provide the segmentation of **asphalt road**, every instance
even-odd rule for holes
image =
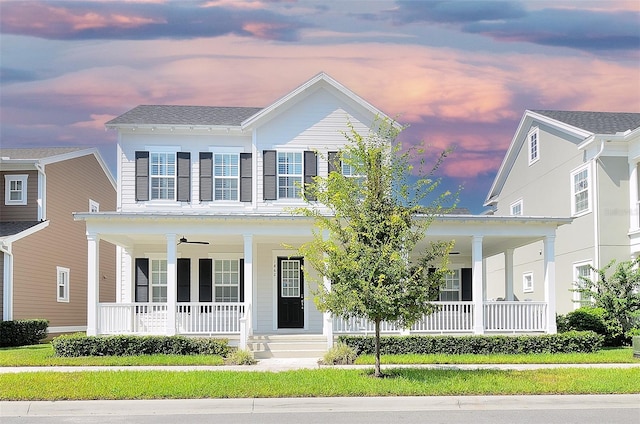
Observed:
[[[257,399],[225,399],[122,401],[7,402],[0,402],[0,420],[1,424],[98,423],[138,423],[145,424],[204,423],[317,424],[323,423],[339,424],[416,423],[512,424],[544,423],[609,424],[640,424],[640,395],[561,395],[557,396],[502,396],[335,398]]]

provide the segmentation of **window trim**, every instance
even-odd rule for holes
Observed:
[[[588,163],[573,170],[570,174],[571,200],[571,214],[575,217],[584,215],[592,212],[592,190],[591,169]],[[587,205],[586,209],[579,211],[576,210],[576,195],[578,194],[575,190],[575,177],[583,171],[587,172],[586,182],[588,187],[584,190],[587,194]],[[579,192],[582,193],[583,191]]]
[[[516,202],[511,203],[510,208],[510,215],[515,216],[522,216],[523,214],[523,199],[521,198],[515,201]],[[514,211],[514,207],[515,207],[518,206],[520,207],[520,212],[519,214],[515,214]]]
[[[278,200],[293,201],[302,200],[303,192],[303,186],[305,174],[304,171],[304,150],[276,150],[276,192]],[[289,154],[300,155],[300,173],[296,174],[290,173],[286,174],[280,173],[280,159],[281,155],[287,155]],[[281,196],[281,187],[280,178],[282,177],[295,178],[299,178],[299,183],[296,188],[295,181],[293,187],[294,193],[298,195],[290,196]]]
[[[164,287],[168,290],[168,273],[167,260],[165,256],[161,258],[155,255],[148,256],[149,261],[148,280],[149,291],[148,302],[151,303],[167,303],[167,299],[163,300],[154,300],[154,287]],[[165,284],[159,284],[154,277],[157,273],[154,273],[154,266],[153,268],[155,262],[165,262],[165,268],[164,272],[165,276]]]
[[[100,203],[89,198],[89,212],[92,213],[96,213],[100,211],[99,204]],[[94,209],[96,210],[93,210]]]
[[[448,302],[460,302],[462,298],[462,269],[457,267],[449,269],[453,272],[457,274],[457,278],[458,286],[457,290],[452,288],[453,289],[447,289],[447,282],[448,282],[447,278],[449,274],[446,275],[442,285],[440,288],[438,295],[438,300]],[[442,300],[441,297],[443,292],[457,292],[458,296],[457,300]],[[453,281],[456,279],[452,277],[449,281]]]
[[[212,151],[212,201],[215,202],[231,202],[235,203],[239,202],[240,196],[240,151],[227,151],[222,150],[218,151]],[[236,158],[236,165],[237,171],[235,176],[216,175],[216,156],[227,156]],[[219,178],[221,181],[228,180],[236,180],[235,195],[235,199],[216,199],[216,182]]]
[[[523,289],[523,293],[533,293],[534,291],[534,279],[533,272],[529,271],[530,272],[524,272],[522,277]]]
[[[61,302],[68,303],[70,300],[70,269],[65,267],[57,266],[56,269],[56,294],[57,302]],[[60,297],[60,289],[64,287],[64,295]],[[65,277],[65,281],[61,281],[61,276]]]
[[[28,174],[5,174],[5,205],[11,206],[14,205],[27,205],[28,198],[27,186]],[[21,200],[11,200],[11,182],[21,182],[22,186],[19,192],[21,193]]]
[[[540,158],[540,146],[539,127],[535,126],[536,127],[531,128],[527,135],[527,146],[528,164],[532,165],[537,162]],[[532,136],[535,136],[535,157],[532,153]]]
[[[167,202],[165,201],[173,202],[177,201],[178,172],[177,171],[178,164],[177,151],[151,150],[149,152],[149,195],[149,201],[154,202]],[[166,155],[168,159],[171,154],[173,157],[173,167],[174,171],[172,175],[153,175],[153,159],[154,155]],[[173,196],[165,198],[161,197],[154,197],[154,190],[153,183],[154,179],[165,180],[169,180],[173,181]],[[165,190],[165,189],[161,187],[156,190]],[[168,164],[164,166],[169,166]],[[166,190],[169,190],[167,187]]]
[[[241,295],[242,274],[241,265],[241,259],[243,259],[236,256],[228,255],[210,255],[212,260],[212,268],[211,272],[212,282],[212,302],[217,303],[240,303]],[[223,300],[219,301],[215,290],[219,287],[234,287],[230,284],[217,284],[216,279],[216,272],[217,274],[216,265],[216,261],[223,261],[236,262],[238,267],[237,270],[237,281],[235,286],[237,289],[237,300],[234,301],[230,300],[229,301]]]
[[[574,262],[572,265],[573,274],[572,288],[575,289],[577,288],[578,280],[578,269],[585,266],[593,267],[593,260],[586,260],[584,261]],[[574,310],[579,308],[585,306],[586,300],[580,299],[581,293],[573,290],[573,295],[572,300],[573,302]],[[590,269],[590,277],[593,281],[594,275]],[[593,302],[593,298],[592,296],[589,302],[592,304]]]

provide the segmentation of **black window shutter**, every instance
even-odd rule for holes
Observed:
[[[245,296],[245,285],[244,287],[245,282],[244,261],[244,259],[240,259],[239,262],[239,302],[244,302]]]
[[[212,259],[199,259],[199,302],[212,302]]]
[[[328,151],[328,173],[335,172],[340,172],[341,164],[339,158],[338,152],[334,151],[330,151],[329,153]]]
[[[200,201],[212,201],[213,199],[212,195],[213,189],[213,154],[210,152],[200,152],[199,157],[199,165],[200,175],[199,179],[200,191]]]
[[[472,301],[472,268],[461,268],[461,282],[462,294],[461,292],[462,301]]]
[[[304,151],[304,185],[305,189],[310,186],[313,182],[313,178],[317,175],[317,156],[316,152],[312,151]],[[310,190],[304,194],[307,200],[315,201],[317,198],[313,190]]]
[[[190,302],[190,283],[191,277],[190,270],[191,262],[189,258],[177,258],[177,302]]]
[[[135,193],[136,201],[149,201],[149,151],[135,151]]]
[[[149,258],[136,258],[135,261],[135,302],[149,302]]]
[[[252,153],[240,153],[240,202],[252,202]]]
[[[277,200],[277,154],[275,150],[263,150],[263,200]]]
[[[177,201],[188,202],[190,201],[190,152],[177,152]]]

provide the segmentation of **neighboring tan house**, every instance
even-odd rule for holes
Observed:
[[[317,311],[312,297],[316,282],[304,279],[304,260],[284,245],[298,246],[312,238],[313,220],[290,214],[290,208],[305,205],[300,196],[301,184],[318,175],[325,176],[332,171],[348,173],[351,169],[329,160],[345,146],[349,122],[363,135],[383,113],[323,72],[265,108],[148,105],[136,107],[105,124],[118,132],[117,155],[118,202],[116,212],[80,213],[75,218],[86,222],[89,253],[89,299],[88,334],[154,334],[225,335],[242,346],[254,348],[258,357],[280,354],[288,350],[314,355],[333,343],[335,334],[372,332],[373,325],[362,319],[342,320]],[[555,332],[555,305],[552,297],[538,302],[489,302],[484,294],[491,282],[484,279],[483,258],[544,239],[548,292],[554,294],[553,239],[557,226],[568,223],[571,219],[448,215],[433,221],[423,242],[441,239],[457,241],[450,259],[454,270],[440,293],[441,312],[423,318],[410,329],[400,329],[393,323],[384,323],[383,333],[414,333]],[[99,240],[117,245],[121,251],[115,303],[100,302],[94,294],[99,281],[97,247]],[[302,347],[298,338],[310,342]],[[320,347],[313,350],[311,341]]]
[[[640,159],[640,113],[580,112],[570,111],[526,110],[484,204],[494,209],[494,215],[560,216],[573,217],[573,222],[558,229],[556,240],[556,296],[558,313],[566,313],[591,301],[572,290],[580,276],[591,277],[590,266],[600,269],[612,260],[623,261],[637,256],[640,251],[640,242],[638,166]],[[517,250],[511,257],[517,282],[515,294],[519,299],[543,299],[541,243],[537,243]],[[497,281],[503,273],[504,258],[492,258],[487,261],[487,278]],[[488,297],[497,295],[489,292]]]
[[[87,243],[84,224],[73,221],[73,212],[84,211],[116,210],[116,189],[115,182],[96,149],[65,148],[0,149],[0,273],[2,279],[0,308],[2,320],[43,318],[49,320],[49,334],[85,331],[87,316]],[[105,242],[101,247],[100,258],[101,299],[109,301],[114,299],[115,266],[115,248]]]

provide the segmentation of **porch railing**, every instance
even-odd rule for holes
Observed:
[[[167,329],[168,307],[167,303],[99,303],[98,308],[98,334],[166,334]],[[176,334],[240,334],[240,320],[244,315],[246,306],[242,303],[207,303],[192,302],[176,304]]]
[[[547,327],[547,306],[546,302],[521,301],[496,301],[496,302],[484,302],[484,325],[486,331],[513,332],[535,332],[546,331]]]

